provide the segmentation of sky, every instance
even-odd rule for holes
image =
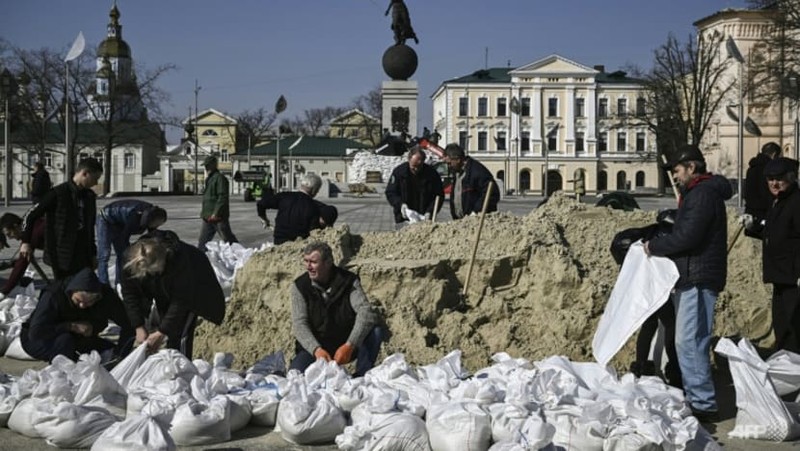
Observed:
[[[289,105],[279,118],[301,116],[306,109],[350,106],[353,100],[389,80],[381,66],[382,53],[394,43],[390,17],[384,16],[390,0],[117,0],[123,39],[130,45],[136,66],[152,69],[165,64],[176,64],[177,70],[165,74],[158,85],[171,96],[164,111],[184,118],[195,105],[195,79],[200,87],[197,98],[200,111],[211,107],[232,115],[262,107],[272,110],[279,95],[284,95]],[[519,67],[555,53],[589,67],[602,64],[609,72],[632,65],[647,69],[652,65],[653,51],[665,42],[670,32],[684,42],[694,30],[692,23],[721,9],[747,7],[746,0],[405,0],[419,43],[407,42],[418,53],[419,65],[413,78],[419,85],[419,131],[433,121],[431,96],[444,81],[488,67]],[[0,37],[23,49],[48,48],[67,51],[79,32],[83,32],[88,45],[95,47],[104,39],[113,0],[1,0]],[[180,128],[167,128],[167,138],[172,144],[180,139]]]

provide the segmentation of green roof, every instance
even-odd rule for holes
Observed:
[[[509,72],[516,68],[503,67],[501,68],[494,68],[478,70],[469,75],[464,76],[448,80],[444,83],[510,83],[511,79]]]
[[[114,143],[141,143],[150,142],[161,137],[162,133],[159,123],[149,122],[121,122],[114,125],[113,133],[114,137]],[[107,138],[107,134],[102,124],[95,122],[81,122],[72,131],[77,134],[76,138],[77,144],[102,144]],[[11,133],[11,139],[12,145],[16,143],[27,144],[40,143],[42,138],[41,124],[21,124],[21,125]],[[50,143],[64,143],[65,139],[64,132],[60,124],[53,122],[48,122],[45,128],[45,142]],[[0,142],[4,142],[4,137],[0,132]]]
[[[353,140],[346,138],[314,136],[285,136],[280,138],[280,153],[287,156],[290,152],[296,156],[313,157],[323,157],[340,158],[346,156],[346,149],[361,148],[367,148],[368,146]],[[267,156],[274,156],[277,150],[278,140],[251,149],[250,156],[262,155]],[[233,155],[247,155],[247,149],[241,149]],[[302,138],[298,144],[290,151],[289,147],[293,145],[299,138]]]

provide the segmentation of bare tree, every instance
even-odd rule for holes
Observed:
[[[382,114],[382,100],[381,87],[377,86],[366,94],[356,97],[352,103],[353,107],[359,109],[365,113],[377,118],[380,118]]]
[[[249,147],[258,144],[266,138],[276,119],[276,113],[268,111],[265,107],[261,107],[254,110],[246,110],[236,116],[238,131],[237,143],[241,143],[240,147],[246,145]]]
[[[757,51],[752,52],[753,57],[749,62],[749,91],[756,102],[767,103],[780,102],[782,111],[782,101],[786,98],[800,101],[800,3],[796,0],[750,0],[749,3],[754,7],[761,10],[773,23],[756,45]]]

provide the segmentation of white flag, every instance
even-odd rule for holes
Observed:
[[[65,59],[65,63],[73,60],[80,56],[83,52],[85,48],[85,40],[82,32],[80,32],[73,44]]]

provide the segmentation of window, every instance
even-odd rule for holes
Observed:
[[[575,136],[575,148],[576,152],[583,152],[585,151],[584,144],[584,133],[582,132],[577,132]]]
[[[548,152],[555,151],[557,147],[557,134],[553,134],[548,136],[547,146],[547,150]]]
[[[223,162],[228,162],[229,160],[229,156],[228,149],[222,149],[221,152],[220,161]]]
[[[576,98],[575,101],[575,117],[585,117],[585,99],[581,98]]]
[[[625,132],[618,132],[617,135],[617,146],[616,148],[617,152],[625,152],[626,150],[626,143],[627,133]]]
[[[522,151],[529,151],[530,149],[530,132],[524,130],[521,134],[521,141],[520,143],[521,147],[520,147]]]
[[[625,171],[619,171],[617,174],[617,180],[616,189],[619,190],[626,190],[627,188],[627,182],[626,175]]]
[[[459,116],[467,116],[468,114],[468,98],[466,97],[462,97],[460,98],[459,99]]]
[[[480,131],[482,132],[478,132],[478,149],[479,151],[483,151],[487,150],[487,141],[488,133],[485,131]]]
[[[627,99],[621,98],[617,100],[617,112],[618,116],[623,117],[627,115]]]
[[[343,128],[339,128],[338,131],[338,137],[343,138],[345,134],[345,129]]]
[[[462,149],[466,150],[468,147],[468,135],[466,131],[459,131],[459,144]]]
[[[643,132],[637,132],[636,135],[636,150],[637,152],[641,152],[645,151],[645,133]]]
[[[135,157],[133,153],[125,153],[124,156],[124,168],[127,169],[133,169],[135,166]]]
[[[497,116],[506,116],[507,114],[507,99],[505,98],[498,98],[497,101]]]
[[[638,171],[635,176],[635,185],[637,188],[640,187],[644,187],[645,185],[645,175],[644,171]]]
[[[46,167],[53,167],[53,156],[51,152],[46,152],[45,155],[45,159],[44,163]]]
[[[211,129],[206,129],[208,130],[203,131],[202,136],[218,136],[217,132]]]
[[[488,99],[484,97],[478,99],[478,116],[484,117],[488,115]]]
[[[522,98],[521,101],[521,115],[527,117],[531,116],[531,99],[529,98]]]
[[[359,137],[359,129],[357,128],[352,128],[349,132],[349,136],[352,138],[356,138]]]
[[[608,117],[608,99],[606,98],[601,98],[598,102],[598,117],[603,118]]]
[[[608,133],[606,132],[600,132],[598,135],[598,151],[600,152],[604,152],[608,150]]]
[[[600,191],[607,191],[608,181],[607,182],[608,176],[606,171],[599,171],[597,175],[597,190]]]
[[[646,100],[647,99],[639,97],[641,98],[637,98],[636,105],[636,114],[638,117],[642,117],[646,115]]]
[[[552,98],[548,99],[548,116],[550,117],[554,117],[558,116],[558,99],[556,98]]]
[[[505,131],[499,131],[496,138],[496,142],[497,150],[499,151],[503,151],[507,150],[506,141],[506,137],[507,135]]]

